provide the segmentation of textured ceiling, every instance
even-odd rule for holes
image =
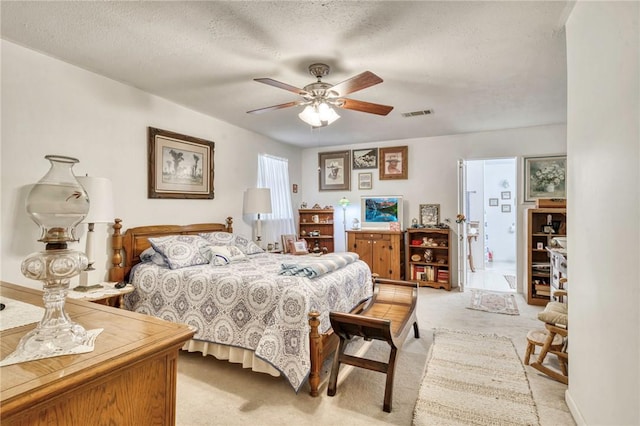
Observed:
[[[1,1],[2,38],[141,89],[216,118],[287,143],[307,147],[381,141],[560,123],[566,122],[566,63],[564,22],[574,2],[557,1],[507,2],[298,1],[252,2],[55,2]],[[253,78],[268,77],[300,88],[315,80],[306,69],[313,62],[325,62],[333,68],[324,81],[335,84],[369,69],[385,82],[349,95],[353,99],[395,106],[387,117],[339,109],[342,118],[328,127],[313,130],[296,117],[302,107],[293,107],[256,115],[245,113],[250,110],[299,99],[296,94],[255,82]],[[402,113],[432,108],[434,114],[404,119]]]

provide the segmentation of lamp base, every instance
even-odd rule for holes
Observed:
[[[74,288],[73,287],[73,291],[84,292],[88,292],[98,290],[105,287],[98,283],[101,281],[97,271],[95,270],[85,270],[80,273],[79,278],[79,285]]]

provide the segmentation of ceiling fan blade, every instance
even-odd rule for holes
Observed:
[[[342,105],[338,104],[340,108],[381,115],[387,115],[394,107],[385,105],[344,98],[339,100],[342,101]]]
[[[381,78],[369,71],[366,71],[362,73],[342,82],[335,85],[331,88],[332,91],[336,91],[340,96],[344,96],[351,93],[364,89],[383,82]]]
[[[293,101],[286,103],[257,109],[249,111],[247,111],[247,113],[254,114],[258,114],[271,111],[285,108],[299,105],[299,101]]]
[[[270,78],[258,78],[253,80],[259,82],[272,86],[286,90],[287,90],[300,95],[306,95],[309,93],[302,89],[292,86],[288,84],[277,81]]]

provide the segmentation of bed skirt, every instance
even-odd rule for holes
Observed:
[[[188,340],[181,349],[190,352],[201,352],[204,356],[211,355],[220,360],[226,360],[233,363],[241,363],[244,368],[250,368],[256,372],[265,373],[278,378],[282,374],[271,365],[256,356],[254,351],[242,348],[235,347],[203,341],[193,340]]]

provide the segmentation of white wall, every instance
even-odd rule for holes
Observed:
[[[485,232],[487,236],[486,245],[492,252],[494,262],[516,262],[516,243],[515,238],[516,208],[517,182],[515,178],[516,174],[516,163],[514,158],[508,159],[485,160],[484,175],[484,207],[486,211],[485,219],[487,224]],[[489,198],[498,198],[498,206],[489,206]],[[511,198],[507,199],[502,198],[502,192],[508,192]],[[502,212],[503,205],[510,206],[510,212]],[[510,183],[508,187],[502,186],[505,180]]]
[[[409,226],[413,217],[418,217],[419,204],[438,203],[441,207],[441,221],[445,218],[450,218],[453,224],[457,213],[457,195],[458,191],[457,174],[457,159],[477,159],[515,157],[562,153],[566,152],[566,128],[563,124],[436,137],[389,141],[362,146],[354,145],[334,146],[329,149],[312,148],[304,150],[302,156],[302,169],[308,171],[318,169],[318,152],[335,151],[358,148],[362,149],[368,147],[408,146],[408,180],[388,180],[380,181],[376,170],[364,170],[364,172],[374,171],[373,190],[357,190],[357,176],[359,171],[353,171],[351,178],[351,191],[319,191],[317,173],[303,173],[301,187],[302,197],[310,206],[316,203],[336,206],[339,199],[346,195],[353,203],[347,210],[347,227],[354,217],[360,217],[359,198],[363,195],[404,195],[404,225]],[[339,225],[336,232],[336,250],[344,250],[344,236]],[[336,211],[337,220],[341,223],[342,217],[342,209]],[[518,247],[518,258],[522,259],[522,248]],[[518,282],[522,284],[522,271],[519,271]],[[519,239],[524,238],[521,230],[518,226]],[[517,213],[521,217],[522,208],[520,204]],[[517,185],[521,187],[522,183],[519,178]],[[519,160],[518,171],[522,167]]]
[[[579,1],[575,6],[567,22],[568,76],[568,214],[570,355],[569,384],[567,402],[578,424],[599,425],[639,425],[640,421],[640,181],[639,38],[640,2],[585,2]]]
[[[223,222],[228,215],[234,217],[234,230],[247,235],[251,234],[251,220],[242,218],[243,190],[256,184],[257,154],[264,152],[289,159],[292,183],[300,180],[300,150],[206,116],[144,92],[2,40],[2,204],[1,279],[41,289],[41,283],[25,279],[20,272],[20,264],[27,254],[45,248],[38,241],[38,228],[25,213],[24,202],[29,186],[39,180],[49,169],[49,162],[43,158],[47,154],[61,154],[78,158],[81,162],[73,167],[76,175],[88,175],[111,178],[114,187],[116,216],[123,219],[124,228],[149,224],[183,224],[203,222]],[[147,199],[147,126],[169,130],[215,142],[215,200]],[[96,266],[105,269],[109,266],[110,244],[107,225],[97,225],[95,242]],[[80,239],[79,249],[84,249],[84,239]]]

